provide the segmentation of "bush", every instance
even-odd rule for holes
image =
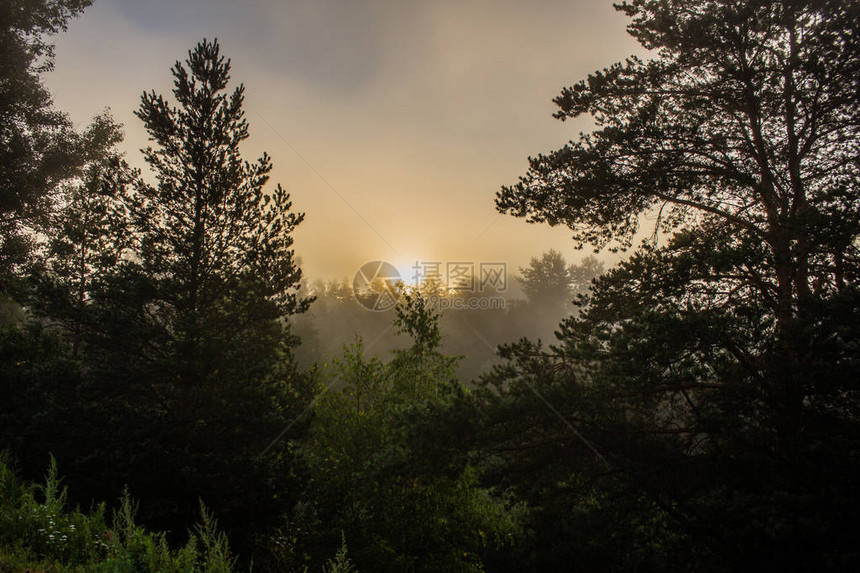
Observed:
[[[32,570],[37,571],[127,573],[158,571],[168,573],[227,573],[234,570],[235,560],[231,555],[225,534],[217,531],[217,523],[207,510],[201,506],[201,523],[190,533],[186,545],[175,550],[169,546],[164,533],[149,532],[134,522],[137,507],[128,494],[124,494],[108,525],[104,502],[86,514],[66,508],[67,491],[62,486],[53,459],[43,486],[23,482],[4,460],[0,459],[0,571]]]

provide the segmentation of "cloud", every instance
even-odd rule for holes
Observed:
[[[158,36],[184,35],[193,37],[216,36],[228,43],[238,47],[243,55],[271,73],[297,78],[325,89],[350,92],[360,89],[371,81],[384,59],[388,34],[397,26],[398,15],[409,10],[409,4],[384,1],[354,2],[339,0],[246,0],[239,2],[228,0],[152,0],[145,2],[138,0],[114,0],[121,14],[141,31]]]

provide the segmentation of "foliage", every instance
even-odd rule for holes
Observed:
[[[128,482],[143,500],[146,520],[175,531],[189,521],[200,497],[218,513],[236,543],[246,550],[254,533],[251,522],[264,529],[287,506],[293,479],[288,441],[278,441],[265,457],[259,456],[308,401],[311,384],[297,371],[291,349],[296,344],[286,317],[304,311],[310,302],[297,294],[301,273],[294,258],[292,233],[305,216],[292,212],[289,195],[279,186],[270,192],[265,189],[272,166],[266,154],[253,164],[242,159],[239,146],[249,135],[243,109],[244,87],[228,92],[231,62],[220,55],[219,43],[203,41],[173,68],[175,107],[156,93],[144,93],[138,113],[154,144],[143,155],[157,177],[154,187],[138,178],[120,192],[120,213],[126,215],[113,230],[113,242],[124,245],[126,252],[114,270],[93,284],[88,348],[95,365],[90,392],[106,401],[105,427],[121,428],[121,434],[107,438],[103,461],[116,460],[115,484]],[[167,489],[174,491],[172,500],[160,499]]]
[[[562,322],[557,345],[547,349],[526,341],[502,349],[509,361],[486,377],[480,408],[487,413],[488,445],[501,455],[498,480],[516,489],[537,509],[540,537],[568,539],[577,555],[608,558],[601,567],[673,570],[842,570],[855,568],[859,558],[841,516],[860,512],[856,493],[858,425],[857,313],[858,243],[857,133],[858,89],[857,4],[849,2],[695,2],[637,0],[618,7],[633,19],[629,31],[654,57],[648,60],[630,58],[564,90],[556,100],[560,120],[591,113],[598,129],[558,151],[532,159],[529,174],[497,195],[498,209],[533,220],[570,226],[579,244],[630,246],[643,213],[658,214],[658,230],[633,255],[598,281],[589,297],[581,298],[582,314]],[[604,555],[595,546],[607,520],[619,514],[636,518],[633,540],[624,546],[648,557],[645,562],[625,561],[626,552]],[[567,511],[579,511],[595,492],[602,503],[586,515],[592,534],[572,525],[558,532],[549,528],[550,500],[565,500]],[[504,425],[516,412],[527,412],[515,424]],[[573,557],[560,550],[555,564]]]
[[[537,297],[530,301],[513,298],[513,287],[507,292],[498,292],[486,285],[481,292],[445,288],[441,282],[426,281],[419,289],[431,305],[445,310],[438,319],[442,353],[459,357],[455,366],[458,377],[468,384],[498,361],[495,351],[496,345],[514,341],[524,336],[551,340],[560,318],[577,310],[572,303],[576,296],[587,292],[593,278],[603,273],[603,265],[595,257],[587,256],[574,265],[563,261],[561,283],[566,285],[563,296]],[[408,346],[391,323],[397,312],[370,312],[358,302],[351,286],[344,281],[325,281],[317,280],[308,287],[316,299],[311,309],[293,321],[294,331],[304,341],[296,352],[299,363],[306,367],[327,362],[358,334],[367,343],[367,350],[382,355],[394,350],[403,350]],[[534,258],[538,262],[544,255]]]
[[[357,573],[357,569],[353,565],[347,555],[347,548],[345,536],[342,536],[342,544],[334,558],[328,561],[323,569],[323,573]]]
[[[520,269],[520,275],[516,277],[533,311],[546,315],[558,320],[565,315],[576,295],[583,294],[587,291],[593,279],[603,274],[603,265],[593,256],[584,257],[579,264],[569,265],[559,251],[550,248],[539,257],[532,257],[528,267]]]
[[[37,477],[41,474],[54,446],[66,446],[61,457],[62,462],[80,456],[86,456],[92,445],[77,439],[88,435],[87,417],[81,415],[86,409],[75,389],[82,381],[80,366],[71,359],[62,338],[38,322],[29,321],[19,326],[0,326],[0,404],[0,443],[4,449],[14,452],[24,475]]]
[[[344,384],[338,392],[331,391],[318,401],[310,436],[303,448],[311,478],[308,499],[314,505],[312,530],[316,530],[317,542],[331,548],[342,531],[351,540],[352,556],[359,569],[382,571],[481,571],[481,554],[489,547],[509,543],[516,530],[515,515],[503,500],[494,498],[478,484],[478,472],[445,434],[453,429],[440,421],[449,407],[468,391],[453,376],[454,359],[439,354],[438,317],[417,290],[404,293],[395,323],[413,338],[413,346],[397,353],[391,362],[365,357],[361,341],[346,349],[342,360],[337,362],[334,381]],[[323,554],[328,551],[312,548],[312,553]]]
[[[4,294],[14,287],[9,282],[27,262],[35,243],[34,231],[43,231],[46,227],[59,194],[59,185],[76,174],[79,164],[80,142],[67,117],[53,108],[50,94],[42,82],[42,75],[51,70],[53,63],[53,47],[46,38],[65,29],[68,22],[90,4],[91,0],[27,0],[22,2],[3,2],[0,6],[0,51],[3,55],[0,67],[0,199],[0,293]]]
[[[551,248],[539,258],[533,256],[528,267],[520,269],[520,275],[517,279],[531,304],[555,307],[561,307],[573,299],[573,289],[571,283],[571,278],[566,261],[560,252]]]
[[[541,554],[547,561],[532,565],[535,571],[572,558],[594,562],[596,569],[628,570],[631,553],[662,569],[731,570],[747,565],[839,570],[858,558],[850,540],[854,530],[840,528],[843,512],[856,512],[858,502],[852,484],[860,471],[852,454],[858,442],[857,364],[850,357],[858,342],[856,292],[848,292],[816,309],[815,366],[803,373],[809,398],[804,409],[802,430],[789,447],[779,439],[779,422],[766,387],[734,353],[767,350],[773,320],[753,305],[698,307],[683,297],[691,293],[689,278],[697,264],[708,275],[707,254],[714,248],[677,241],[668,249],[642,251],[599,280],[582,315],[563,323],[558,344],[548,349],[525,341],[502,349],[508,362],[486,376],[476,409],[485,417],[479,424],[484,433],[478,447],[498,456],[498,469],[488,482],[513,489],[532,505],[537,533],[531,554]],[[584,527],[552,517],[558,512],[582,512]],[[605,535],[624,540],[624,552],[614,548]],[[547,540],[562,540],[567,544],[546,547]]]
[[[53,460],[43,486],[35,486],[21,481],[5,462],[0,462],[0,567],[30,568],[40,570],[94,572],[113,572],[158,571],[182,573],[228,573],[235,567],[224,535],[217,532],[217,525],[206,510],[202,507],[202,521],[189,536],[185,545],[180,550],[170,550],[164,535],[150,532],[135,523],[135,506],[126,493],[111,519],[106,518],[106,504],[100,504],[88,514],[66,509],[66,489],[60,485],[56,465]]]
[[[121,128],[106,111],[96,118],[80,137],[82,167],[80,176],[67,182],[63,187],[62,199],[52,215],[49,226],[53,233],[36,257],[37,262],[30,270],[31,279],[34,284],[28,303],[37,314],[62,323],[72,343],[72,355],[77,356],[86,329],[93,330],[88,311],[93,293],[114,267],[120,264],[127,248],[125,215],[120,197],[123,187],[131,182],[138,174],[126,164],[117,148],[123,137]]]
[[[174,95],[180,107],[171,107],[160,94],[144,93],[137,113],[157,147],[144,149],[144,157],[159,178],[156,187],[138,181],[129,206],[140,269],[150,275],[167,277],[159,288],[175,292],[176,301],[170,301],[179,313],[190,313],[216,304],[223,291],[240,286],[270,303],[275,318],[305,311],[310,301],[300,299],[295,292],[302,274],[294,260],[292,233],[305,216],[291,211],[290,195],[279,185],[272,192],[263,192],[273,165],[266,153],[254,163],[243,161],[238,148],[248,136],[248,125],[243,113],[244,85],[229,94],[224,92],[230,80],[230,61],[221,56],[218,43],[204,41],[189,53],[186,64],[177,63],[172,70],[175,81]]]
[[[310,399],[311,383],[295,366],[288,316],[305,310],[310,301],[297,295],[301,272],[294,259],[292,233],[304,215],[292,212],[289,196],[280,186],[268,193],[265,188],[272,165],[265,155],[255,163],[244,162],[238,148],[248,135],[241,87],[227,94],[231,63],[220,55],[218,43],[204,41],[174,68],[176,108],[154,93],[144,94],[138,114],[155,144],[143,153],[156,175],[154,187],[130,170],[114,147],[122,136],[109,116],[100,116],[83,136],[89,150],[82,176],[65,187],[65,199],[56,217],[56,230],[35,273],[34,310],[41,328],[47,323],[57,335],[29,338],[37,349],[41,339],[53,341],[51,360],[68,368],[41,373],[45,368],[21,368],[21,358],[10,355],[7,363],[18,378],[8,388],[12,403],[27,407],[9,412],[27,429],[39,420],[55,420],[33,432],[7,426],[13,440],[35,446],[26,463],[29,470],[37,459],[56,451],[81,501],[118,494],[126,483],[141,498],[143,522],[178,534],[196,518],[200,497],[218,513],[237,547],[248,557],[252,539],[290,505],[296,478],[288,440],[277,441],[266,457],[259,456]],[[17,350],[26,355],[27,325],[13,335]]]

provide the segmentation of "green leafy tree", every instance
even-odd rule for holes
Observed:
[[[516,279],[527,298],[527,304],[515,303],[511,304],[504,318],[510,323],[511,328],[487,329],[487,335],[494,336],[499,332],[509,331],[507,337],[496,340],[502,344],[523,336],[545,340],[552,340],[558,321],[576,311],[574,304],[577,296],[584,294],[590,286],[591,280],[603,272],[603,265],[593,256],[584,257],[579,264],[569,264],[558,250],[550,249],[538,257],[532,257],[528,266],[520,269],[520,273]]]
[[[122,258],[124,217],[120,191],[135,175],[124,163],[116,147],[123,137],[120,129],[107,112],[95,118],[91,125],[76,138],[80,172],[60,185],[56,205],[44,224],[51,232],[32,256],[28,274],[27,312],[17,325],[7,328],[3,340],[8,345],[3,353],[4,369],[9,377],[4,389],[5,419],[2,441],[14,451],[27,475],[34,475],[52,453],[73,471],[71,477],[79,478],[77,460],[91,458],[93,439],[102,432],[91,426],[105,399],[85,391],[91,381],[85,373],[100,364],[83,344],[100,328],[94,297],[100,285]]]
[[[52,69],[54,50],[49,38],[66,29],[68,22],[91,4],[89,0],[26,0],[0,2],[0,191],[0,305],[3,309],[2,362],[3,377],[0,449],[13,448],[26,471],[35,471],[46,462],[49,445],[68,444],[75,432],[69,424],[76,418],[68,414],[76,404],[74,388],[80,381],[78,366],[69,359],[63,337],[45,327],[64,323],[77,341],[82,323],[78,310],[85,292],[73,285],[72,276],[89,275],[92,270],[88,246],[76,244],[80,237],[66,232],[77,223],[66,218],[76,204],[86,200],[95,185],[92,170],[103,162],[119,139],[119,129],[106,114],[99,117],[82,133],[76,133],[66,115],[53,107],[51,95],[44,84],[44,75]],[[72,264],[74,250],[83,255],[84,267]],[[31,309],[40,317],[51,316],[47,324],[32,320]],[[33,278],[37,278],[38,292],[33,292]],[[77,213],[90,217],[83,206]]]
[[[19,274],[34,245],[34,232],[45,230],[59,194],[59,184],[74,175],[79,165],[76,149],[76,136],[67,117],[53,108],[51,96],[42,81],[43,74],[51,70],[53,63],[53,46],[47,41],[48,37],[66,29],[67,23],[91,4],[91,0],[28,0],[19,2],[5,1],[0,4],[0,144],[0,282],[3,291],[8,290],[10,277]]]
[[[520,275],[517,279],[524,293],[533,306],[547,308],[561,312],[564,306],[573,300],[573,288],[568,265],[562,254],[554,249],[550,250],[542,254],[540,258],[532,257],[528,267],[520,269]]]
[[[604,265],[593,256],[586,256],[577,264],[568,264],[562,254],[558,250],[550,249],[539,257],[532,257],[528,267],[520,269],[520,274],[517,279],[530,304],[536,307],[540,307],[561,313],[565,306],[571,303],[576,295],[586,293],[593,279],[603,274]]]
[[[593,281],[604,273],[604,265],[595,257],[590,255],[582,258],[579,264],[574,264],[569,267],[569,273],[573,289],[576,294],[585,294],[591,286]]]
[[[123,137],[121,128],[106,111],[96,118],[80,137],[80,145],[82,166],[81,175],[65,183],[62,188],[62,199],[50,219],[52,234],[39,256],[32,273],[36,283],[31,304],[40,316],[62,323],[71,341],[71,351],[73,358],[78,356],[84,329],[93,328],[88,322],[92,296],[100,280],[120,263],[127,247],[125,214],[122,202],[122,191],[138,174],[125,163],[117,147]]]
[[[296,523],[311,531],[305,543],[312,554],[329,555],[340,545],[342,533],[350,540],[350,556],[359,570],[390,571],[481,571],[483,554],[488,548],[510,543],[517,528],[515,516],[504,499],[495,499],[478,482],[479,472],[450,437],[461,428],[445,421],[457,418],[447,413],[468,393],[453,374],[456,360],[441,354],[438,316],[418,290],[405,290],[394,323],[414,341],[409,349],[398,351],[388,364],[375,357],[367,358],[361,343],[346,349],[342,360],[336,364],[336,378],[344,387],[326,394],[317,404],[313,425],[303,448],[310,475],[306,514],[314,517]]]

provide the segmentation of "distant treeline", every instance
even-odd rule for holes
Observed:
[[[434,277],[400,285],[403,289],[417,286],[429,305],[440,312],[440,326],[443,337],[442,348],[446,354],[461,357],[457,371],[460,378],[468,385],[500,360],[495,349],[501,344],[514,342],[524,337],[552,343],[560,320],[577,312],[576,298],[586,293],[592,281],[603,273],[604,267],[594,256],[586,256],[577,264],[569,264],[559,251],[549,250],[540,256],[533,257],[528,266],[507,278],[504,291],[491,288],[455,288]],[[374,293],[370,293],[371,300],[361,301],[363,294],[354,292],[353,280],[315,281],[305,287],[315,300],[309,311],[291,319],[293,330],[302,341],[295,354],[302,366],[309,367],[314,364],[323,364],[340,355],[344,346],[354,343],[357,336],[364,340],[366,352],[383,357],[408,345],[408,341],[397,334],[391,323],[394,309],[373,312]],[[526,299],[510,297],[510,293],[525,295]],[[394,283],[393,288],[396,296],[398,285]]]

